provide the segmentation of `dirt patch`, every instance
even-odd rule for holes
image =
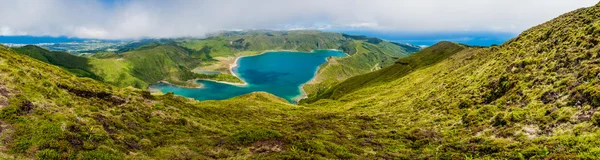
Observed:
[[[0,86],[0,95],[6,97],[10,96],[10,92],[11,93],[5,86],[1,85]]]
[[[593,115],[597,110],[599,108],[595,108],[585,111],[580,111],[575,114],[578,124],[579,123],[586,121],[590,121],[591,120]]]
[[[31,102],[27,100],[24,100],[19,108],[19,110],[22,116],[23,115],[30,114],[36,106]]]
[[[248,149],[253,153],[267,153],[280,152],[284,150],[285,148],[285,143],[281,141],[273,140],[268,140],[266,141],[260,141],[253,143],[251,147]]]
[[[529,125],[531,126],[523,126],[522,128],[522,132],[530,139],[532,139],[538,136],[539,132],[540,132],[537,126]]]
[[[110,134],[112,134],[116,133],[116,130],[112,129],[111,126],[115,126],[115,123],[111,121],[112,120],[108,118],[103,115],[99,114],[95,114],[93,118],[99,123],[103,125],[104,130]]]
[[[11,93],[4,85],[0,85],[0,108],[3,107],[8,106],[9,104],[9,100]]]
[[[550,91],[546,92],[542,95],[541,100],[544,104],[554,103],[559,97],[560,96],[557,92],[553,91]]]
[[[7,98],[2,96],[0,96],[0,108],[4,107],[9,105],[9,102]]]
[[[98,92],[73,88],[70,87],[65,85],[58,85],[59,88],[65,89],[74,94],[77,96],[85,98],[97,98],[102,99],[109,102],[113,103],[115,105],[119,105],[127,102],[126,99],[116,96],[106,92]]]

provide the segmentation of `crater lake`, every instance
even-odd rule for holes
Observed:
[[[222,100],[253,92],[262,91],[270,93],[283,98],[292,103],[296,103],[301,98],[305,96],[301,89],[302,85],[310,81],[315,76],[319,66],[328,60],[326,59],[331,56],[338,57],[343,57],[347,55],[341,51],[333,50],[317,50],[310,52],[278,51],[266,52],[258,55],[241,57],[237,59],[231,72],[245,82],[245,84],[238,84],[224,83],[207,80],[196,80],[202,86],[198,88],[193,88],[181,87],[164,83],[153,84],[148,88],[152,90],[157,90],[164,93],[171,92],[175,94],[199,100]]]

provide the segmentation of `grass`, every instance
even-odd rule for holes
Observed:
[[[421,68],[427,67],[441,61],[466,48],[467,47],[451,42],[441,42],[433,46],[427,48],[409,56],[398,60],[391,66],[365,74],[352,77],[338,84],[329,84],[322,87],[314,88],[313,94],[309,94],[307,98],[302,100],[302,102],[313,102],[323,98],[332,99],[336,99],[353,91],[369,86],[389,82],[399,78]]]
[[[168,93],[164,95],[155,96],[146,91],[133,88],[118,88],[87,78],[77,77],[62,69],[16,53],[0,45],[0,120],[1,156],[8,158],[115,159],[598,159],[600,148],[597,106],[600,81],[597,76],[600,72],[598,36],[600,5],[574,11],[528,30],[502,45],[488,48],[468,47],[457,52],[452,50],[430,51],[428,56],[413,56],[409,62],[427,62],[428,64],[414,64],[417,69],[376,76],[371,80],[362,76],[358,81],[367,85],[356,86],[351,92],[301,105],[293,105],[278,97],[262,92],[249,94],[222,101],[194,101]],[[466,47],[444,42],[440,48],[456,49]]]
[[[94,67],[92,71],[103,77],[103,82],[117,86],[125,87],[128,86],[132,86],[138,88],[143,88],[149,85],[149,83],[142,80],[132,75],[131,68],[132,68],[130,64],[126,62],[119,58],[109,58],[105,59],[91,59],[91,63]]]
[[[398,58],[405,57],[412,53],[416,49],[409,47],[401,47],[396,44],[384,41],[377,41],[377,45],[368,41],[352,40],[341,46],[340,49],[349,54],[350,56],[342,58],[334,58],[323,64],[320,67],[315,78],[307,84],[302,87],[309,95],[316,95],[323,90],[340,82],[350,77],[374,71],[384,67],[392,65]]]
[[[74,74],[81,77],[86,77],[93,78],[99,80],[103,79],[91,71],[92,66],[89,64],[89,60],[86,58],[64,52],[52,51],[36,46],[32,45],[28,45],[26,46],[20,47],[13,49],[17,52],[29,56],[38,60],[64,68]]]

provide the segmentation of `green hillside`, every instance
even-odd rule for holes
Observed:
[[[97,159],[148,158],[153,157],[159,159],[200,159],[239,156],[246,154],[235,146],[244,146],[258,140],[278,139],[282,137],[281,133],[262,126],[281,118],[281,110],[294,110],[300,108],[286,104],[286,100],[264,93],[256,93],[239,97],[228,101],[217,101],[197,102],[169,94],[157,97],[150,95],[149,92],[135,89],[120,89],[106,85],[90,79],[76,77],[59,68],[17,54],[2,45],[0,51],[0,121],[2,145],[0,157],[7,158],[71,159]],[[274,115],[267,118],[263,115]]]
[[[413,71],[392,81],[353,87],[354,92],[333,96],[337,100],[321,99],[308,106],[334,106],[345,109],[350,112],[372,115],[370,124],[380,124],[368,131],[376,143],[386,148],[385,153],[407,158],[422,159],[468,159],[472,158],[491,159],[598,159],[599,115],[596,111],[599,90],[598,65],[600,47],[599,43],[600,5],[567,13],[553,20],[527,30],[517,37],[498,47],[465,49],[436,64]],[[379,81],[377,75],[371,80],[361,75],[363,81]]]
[[[445,59],[466,48],[465,46],[451,42],[441,42],[424,49],[407,57],[395,61],[394,64],[388,67],[365,74],[352,77],[338,84],[317,88],[318,90],[313,94],[309,94],[307,98],[302,100],[301,102],[313,102],[319,99],[327,98],[328,99],[336,99],[360,88],[362,88],[392,81],[421,68],[427,67]]]
[[[210,56],[214,57],[225,56],[238,56],[242,52],[250,52],[255,54],[269,50],[286,50],[309,51],[320,49],[338,49],[341,43],[347,39],[341,35],[343,34],[329,32],[311,31],[259,31],[233,32],[226,32],[203,39],[185,39],[179,41],[180,45],[195,50],[204,50],[210,53]]]
[[[61,67],[80,77],[88,77],[100,80],[103,78],[97,76],[91,69],[92,67],[88,59],[83,57],[74,55],[64,52],[50,51],[46,49],[37,46],[31,45],[15,48],[16,52],[26,55],[41,61]]]
[[[197,159],[230,158],[241,159],[253,157],[267,159],[298,158],[342,158],[373,157],[375,155],[362,155],[358,153],[370,149],[374,145],[362,145],[355,141],[339,141],[336,132],[349,133],[344,126],[363,121],[363,116],[339,123],[330,121],[338,119],[338,110],[319,108],[309,108],[290,104],[285,100],[266,93],[254,93],[222,101],[207,101],[199,102],[168,94],[161,96],[152,96],[149,92],[131,88],[118,88],[106,85],[91,79],[76,77],[61,69],[16,53],[3,46],[0,49],[0,134],[1,144],[0,157],[6,158],[73,159],[151,159]],[[354,150],[349,150],[348,146],[353,146]]]
[[[277,97],[266,93],[254,93],[220,101],[195,101],[170,94],[154,96],[145,91],[133,88],[116,88],[88,78],[79,78],[59,68],[20,54],[0,44],[0,157],[7,159],[25,159],[29,158],[48,159],[598,159],[600,154],[600,113],[596,112],[600,102],[600,54],[600,5],[577,10],[530,29],[500,46],[488,48],[469,47],[447,42],[442,42],[413,56],[398,60],[391,66],[369,74],[349,79],[332,88],[332,96],[300,105],[292,105]]]
[[[380,40],[375,42],[369,42],[377,38],[371,38],[365,41],[352,40],[343,44],[340,48],[344,52],[349,54],[351,56],[340,58],[333,57],[329,59],[329,61],[321,65],[315,78],[311,81],[303,86],[304,91],[309,94],[316,94],[321,90],[323,90],[350,77],[374,71],[384,67],[392,65],[399,58],[408,56],[411,52],[419,50],[417,48],[405,46],[407,48],[402,47],[398,44],[388,42]]]

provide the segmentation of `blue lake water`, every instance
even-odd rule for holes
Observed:
[[[319,66],[325,62],[328,57],[333,56],[340,57],[347,56],[343,52],[332,50],[318,50],[311,52],[296,52],[286,51],[268,52],[258,55],[239,58],[237,62],[238,65],[232,71],[240,78],[248,84],[244,86],[240,86],[204,80],[199,80],[196,82],[201,84],[202,88],[187,88],[161,83],[150,86],[150,89],[158,90],[164,93],[173,92],[178,95],[193,98],[197,100],[220,100],[258,91],[265,91],[285,99],[291,102],[295,102],[299,98],[303,96],[300,87],[312,79]]]

